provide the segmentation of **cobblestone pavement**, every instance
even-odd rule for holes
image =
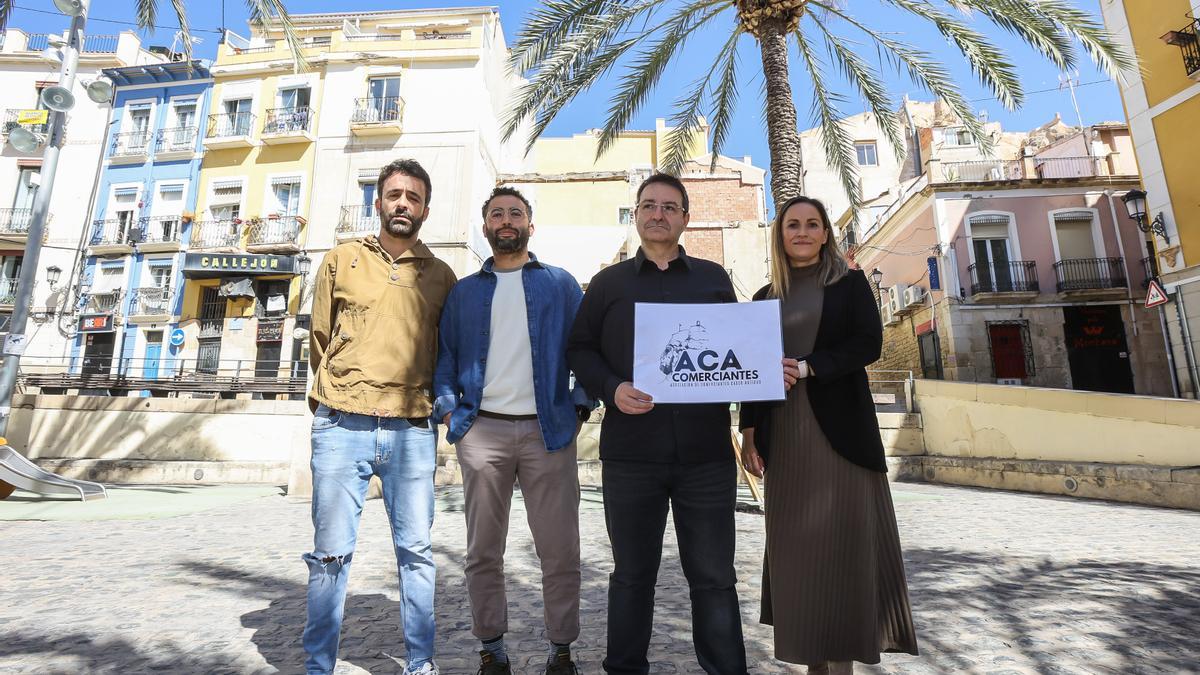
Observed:
[[[894,490],[922,656],[885,655],[881,666],[857,668],[861,672],[918,673],[1075,673],[1200,672],[1200,513],[928,485],[896,484]],[[299,556],[312,542],[307,503],[272,495],[193,514],[155,520],[0,522],[0,549],[6,553],[0,579],[0,673],[256,673],[300,671],[306,569]],[[339,673],[399,673],[403,657],[394,563],[381,502],[368,502],[350,585]],[[445,674],[476,672],[462,568],[465,538],[460,491],[441,488],[434,537],[438,565],[439,661]],[[539,574],[518,500],[509,542],[510,644],[517,673],[535,673],[543,652]],[[599,494],[585,491],[581,520],[584,544],[583,635],[575,647],[582,673],[598,673],[604,640],[606,577],[611,568]],[[658,587],[657,628],[650,648],[653,673],[699,673],[691,648],[686,588],[670,536]],[[770,631],[757,623],[763,519],[755,514],[739,513],[739,588],[752,673],[800,672],[804,669],[773,661]]]

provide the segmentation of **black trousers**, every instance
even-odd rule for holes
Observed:
[[[736,469],[733,460],[694,464],[604,461],[602,468],[605,515],[615,566],[609,585],[607,654],[603,664],[606,673],[648,674],[647,654],[653,626],[654,598],[668,509],[673,513],[681,564],[690,589],[694,646],[700,667],[711,675],[745,675],[747,670],[734,566],[736,481]]]

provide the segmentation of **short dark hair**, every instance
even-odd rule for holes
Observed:
[[[381,198],[383,191],[383,187],[388,178],[397,173],[421,180],[425,187],[425,203],[427,207],[431,200],[432,184],[428,173],[415,159],[396,159],[381,169],[376,186],[376,195]]]
[[[645,188],[652,184],[659,183],[665,184],[678,190],[682,196],[682,208],[684,213],[689,212],[689,200],[686,188],[680,178],[662,172],[653,174],[643,181],[638,187],[636,195],[636,201],[640,203],[641,196]]]
[[[482,206],[481,212],[485,221],[487,218],[487,211],[491,201],[500,196],[510,196],[518,198],[525,205],[528,218],[532,219],[532,207],[529,201],[520,191],[515,188],[507,186],[497,186],[491,193]]]

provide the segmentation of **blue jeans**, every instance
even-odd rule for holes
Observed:
[[[340,412],[320,405],[312,423],[312,448],[314,551],[302,555],[310,570],[307,597],[307,623],[303,635],[307,673],[332,673],[336,662],[347,584],[359,523],[371,476],[380,476],[397,559],[401,594],[401,618],[409,671],[433,659],[435,634],[434,613],[435,571],[430,536],[434,510],[433,477],[436,465],[436,433],[431,425],[416,427],[403,418],[386,418]]]

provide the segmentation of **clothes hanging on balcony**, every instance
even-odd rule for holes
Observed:
[[[256,298],[254,290],[253,281],[250,277],[238,277],[228,279],[222,282],[219,288],[219,295],[223,297],[244,298]]]

